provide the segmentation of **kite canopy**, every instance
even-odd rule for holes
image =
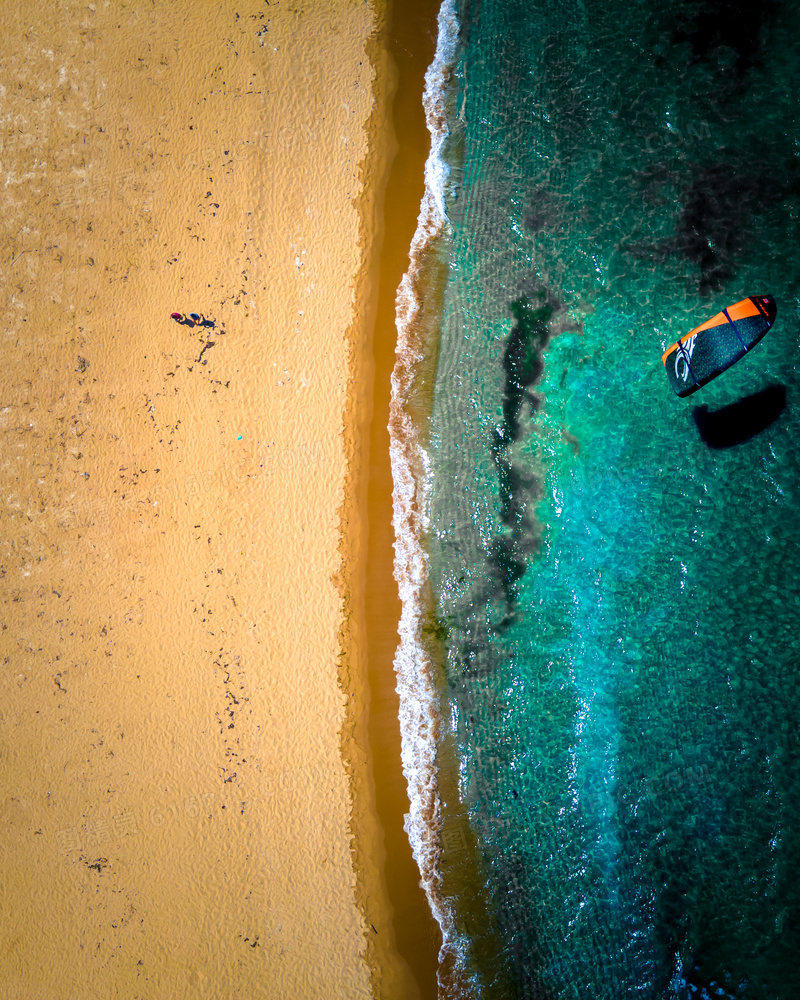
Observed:
[[[670,384],[678,396],[685,397],[702,387],[736,362],[761,340],[775,320],[777,309],[773,296],[751,296],[723,310],[667,348],[662,357]]]

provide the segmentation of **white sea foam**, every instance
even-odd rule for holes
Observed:
[[[402,603],[400,642],[394,661],[400,704],[403,767],[411,805],[405,826],[433,914],[441,927],[443,943],[439,958],[461,965],[452,909],[441,890],[439,860],[441,853],[441,803],[437,786],[436,751],[441,725],[435,668],[422,642],[425,585],[428,577],[428,557],[421,541],[428,528],[429,460],[410,412],[416,372],[431,346],[420,329],[423,262],[427,248],[447,227],[445,187],[450,172],[440,153],[448,134],[446,112],[447,88],[456,54],[459,28],[454,0],[444,0],[438,15],[438,38],[435,57],[427,72],[423,100],[432,147],[425,168],[425,191],[411,248],[409,267],[398,289],[396,308],[397,356],[393,372],[389,430],[393,483],[393,520],[395,535],[395,574]]]

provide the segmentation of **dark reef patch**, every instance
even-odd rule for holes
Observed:
[[[502,418],[494,432],[491,448],[498,478],[500,513],[503,529],[494,539],[492,553],[497,579],[505,599],[507,611],[502,627],[506,627],[513,619],[513,610],[516,599],[516,584],[525,572],[529,556],[539,550],[540,528],[534,512],[535,505],[542,497],[542,487],[538,480],[514,459],[512,447],[523,435],[523,417],[525,409],[533,416],[540,405],[540,399],[531,390],[541,377],[544,369],[543,353],[554,334],[564,327],[555,328],[553,320],[563,307],[557,298],[545,287],[537,287],[534,291],[511,302],[509,308],[515,322],[508,338],[502,360],[505,381],[502,403]]]
[[[551,190],[546,185],[536,185],[529,194],[528,199],[530,206],[524,217],[524,223],[530,234],[538,234],[555,228],[560,222],[562,215],[562,208],[558,200]]]
[[[538,303],[532,303],[527,296],[510,303],[510,310],[516,322],[509,336],[502,362],[506,380],[503,402],[503,424],[498,433],[502,440],[496,442],[496,447],[501,447],[509,440],[517,440],[520,432],[519,416],[526,400],[535,411],[539,401],[528,390],[540,378],[544,367],[542,354],[551,337],[549,323],[559,303],[543,289],[537,293]]]

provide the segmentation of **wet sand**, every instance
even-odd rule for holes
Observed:
[[[395,314],[397,289],[409,262],[409,251],[424,190],[424,166],[431,146],[421,99],[425,73],[435,53],[439,2],[419,0],[397,12],[389,28],[389,51],[400,72],[391,111],[398,148],[388,180],[383,220],[384,234],[377,268],[378,294],[373,355],[375,360],[374,410],[370,430],[370,452],[367,508],[369,515],[366,608],[370,698],[369,741],[374,769],[379,778],[376,784],[376,805],[383,826],[387,855],[386,882],[393,911],[397,949],[412,967],[424,1000],[434,1000],[437,994],[436,978],[441,935],[419,882],[419,872],[403,827],[403,817],[410,807],[400,761],[399,705],[393,661],[398,642],[397,624],[401,609],[393,573],[392,485],[388,433],[391,372],[395,362],[396,331]]]
[[[379,292],[370,278],[391,148],[385,123],[391,76],[382,41],[383,9],[367,4],[176,3],[64,3],[2,12],[2,261],[3,286],[0,601],[3,664],[0,733],[5,847],[0,868],[0,992],[7,998],[410,996],[420,993],[415,960],[384,873],[387,812],[375,808],[375,788],[385,783],[360,736],[369,725],[363,585],[368,537],[359,500],[366,488],[364,430],[370,424],[373,369],[368,357]],[[203,313],[206,325],[173,322],[171,311]]]

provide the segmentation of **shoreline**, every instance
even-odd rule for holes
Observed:
[[[355,598],[346,645],[349,667],[340,674],[344,691],[360,687],[360,697],[349,699],[348,705],[362,704],[361,714],[350,710],[341,745],[353,786],[354,855],[364,916],[375,936],[368,934],[368,960],[372,966],[375,997],[435,1000],[441,934],[420,884],[420,876],[403,823],[410,806],[400,755],[399,706],[393,662],[398,640],[400,605],[393,573],[392,484],[388,434],[390,381],[396,348],[395,297],[404,271],[424,187],[424,166],[430,143],[421,101],[425,74],[435,51],[437,1],[422,0],[411,10],[390,10],[380,43],[390,66],[389,99],[384,110],[391,127],[377,123],[377,131],[391,146],[385,159],[371,149],[372,162],[385,165],[382,182],[365,185],[369,191],[380,190],[378,197],[365,199],[362,206],[363,231],[373,237],[372,259],[361,272],[363,313],[369,315],[370,338],[362,366],[369,371],[370,391],[363,398],[366,405],[359,407],[357,390],[353,409],[362,442],[351,450],[358,469],[349,503],[359,525],[359,585],[348,588]],[[389,901],[389,933],[373,924],[370,901],[376,893]],[[358,848],[362,838],[372,845],[372,851]]]
[[[410,9],[395,0],[389,26],[389,51],[399,74],[390,112],[397,150],[387,179],[384,200],[375,323],[372,349],[374,368],[373,411],[369,429],[368,481],[362,485],[367,514],[365,614],[370,709],[368,728],[375,805],[386,851],[384,878],[393,912],[395,945],[412,970],[422,1000],[435,1000],[441,934],[420,884],[420,875],[403,822],[410,809],[406,780],[402,772],[397,681],[394,666],[401,606],[393,573],[392,480],[388,434],[390,385],[397,341],[395,310],[397,290],[408,263],[408,254],[424,189],[424,166],[431,145],[422,103],[424,76],[435,54],[439,3],[434,0],[417,0]]]
[[[449,627],[438,616],[437,601],[428,574],[430,554],[426,549],[428,493],[431,473],[428,453],[448,264],[447,233],[450,224],[445,211],[445,188],[451,165],[446,155],[460,150],[459,138],[450,134],[448,121],[454,99],[450,86],[461,30],[454,7],[445,0],[438,14],[436,56],[426,77],[424,104],[429,140],[424,169],[424,195],[397,298],[398,353],[391,375],[390,436],[393,479],[393,524],[396,535],[395,572],[402,601],[401,641],[396,654],[404,762],[413,800],[408,833],[420,868],[427,898],[442,931],[438,979],[442,995],[464,997],[483,995],[501,997],[515,990],[503,965],[495,920],[482,893],[484,864],[462,795],[459,750],[441,715],[442,700],[447,698],[446,664]],[[471,955],[467,943],[480,927],[481,953]]]
[[[394,572],[401,604],[399,642],[394,657],[399,703],[403,772],[407,782],[410,805],[405,826],[426,896],[441,932],[438,979],[441,990],[451,996],[456,985],[452,970],[457,961],[459,946],[451,901],[441,892],[441,861],[444,845],[437,754],[442,735],[441,703],[444,675],[436,629],[429,629],[435,605],[429,581],[429,556],[423,543],[429,528],[427,505],[429,462],[427,449],[434,394],[446,261],[439,249],[449,227],[442,194],[448,168],[441,158],[442,145],[449,133],[446,115],[447,91],[458,43],[459,26],[452,3],[445,0],[438,12],[435,54],[426,72],[423,104],[429,141],[424,167],[424,187],[407,261],[397,292],[395,314],[397,349],[390,380],[389,421],[389,450],[392,478],[392,522],[394,537]]]
[[[362,166],[363,188],[358,201],[364,259],[355,283],[356,313],[362,318],[351,344],[351,373],[348,395],[349,422],[345,428],[346,448],[351,472],[345,500],[340,511],[342,524],[356,530],[342,532],[341,593],[346,611],[339,637],[343,653],[339,673],[340,685],[347,698],[347,715],[342,729],[341,753],[350,780],[352,845],[358,902],[367,926],[365,958],[371,969],[371,990],[375,998],[426,998],[425,977],[417,953],[404,947],[404,923],[398,919],[396,901],[389,895],[390,869],[400,852],[385,846],[392,835],[378,806],[387,781],[395,781],[400,759],[380,760],[374,741],[376,668],[372,636],[376,622],[368,610],[376,569],[371,539],[377,513],[369,502],[375,467],[383,457],[374,447],[374,424],[381,422],[375,404],[387,375],[385,365],[380,364],[379,321],[384,290],[376,279],[388,240],[385,219],[392,174],[398,155],[398,143],[389,112],[403,83],[389,47],[393,14],[390,5],[369,47],[371,60],[381,62],[373,113],[367,126],[369,152]],[[391,584],[391,562],[378,560],[377,576]],[[379,615],[380,627],[392,629],[391,617],[384,606]],[[424,897],[412,917],[430,920]],[[385,664],[379,684],[386,683]],[[408,872],[413,887],[415,871]]]

